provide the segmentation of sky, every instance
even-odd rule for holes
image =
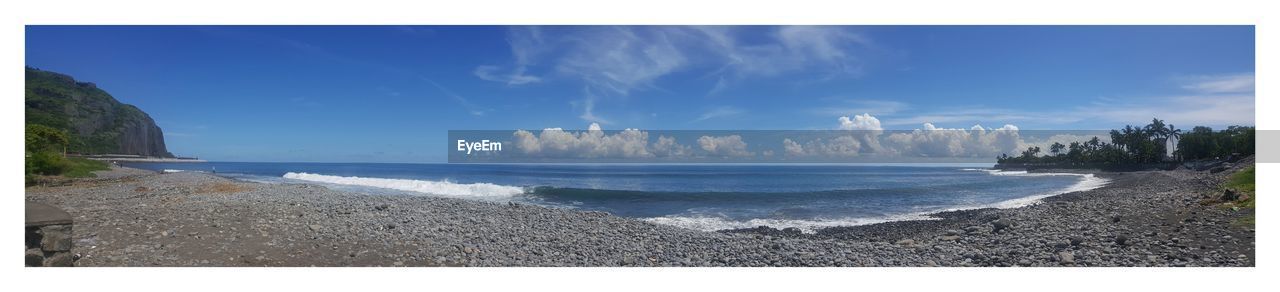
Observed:
[[[357,162],[444,162],[447,154],[442,147],[449,130],[588,129],[593,123],[603,130],[833,130],[873,120],[878,130],[1015,126],[1023,130],[1101,130],[1148,123],[1155,116],[1181,128],[1254,124],[1254,27],[1248,26],[643,26],[30,26],[26,27],[26,66],[63,73],[98,85],[119,100],[149,112],[163,130],[170,152],[216,161]]]

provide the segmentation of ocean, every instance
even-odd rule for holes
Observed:
[[[708,231],[761,226],[780,228],[794,227],[810,232],[824,227],[858,225],[901,220],[927,220],[927,214],[941,211],[992,207],[1007,208],[1033,204],[1043,197],[1104,186],[1107,181],[1089,174],[1043,173],[991,170],[989,165],[916,165],[782,164],[442,164],[210,162],[206,163],[133,163],[126,166],[164,172],[193,171],[213,172],[229,178],[265,183],[300,183],[317,184],[336,189],[382,195],[419,195],[534,204],[552,207],[599,211],[656,223]]]

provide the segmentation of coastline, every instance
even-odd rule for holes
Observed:
[[[80,181],[69,186],[27,188],[26,200],[51,204],[70,212],[76,221],[75,248],[81,266],[1254,266],[1254,239],[1252,227],[1232,226],[1231,220],[1245,214],[1198,204],[1200,198],[1233,170],[1217,174],[1190,171],[1092,172],[1112,180],[1108,186],[1041,199],[1044,203],[1009,209],[980,209],[935,213],[939,220],[901,221],[822,229],[813,234],[767,228],[759,228],[705,232],[657,224],[599,213],[438,197],[358,194],[304,184],[264,184],[232,180],[208,174],[187,172],[159,174],[117,167],[92,180]]]
[[[89,157],[85,157],[87,159],[110,162],[146,163],[203,163],[207,162],[206,160],[196,159],[159,158],[154,157],[138,158],[109,158]]]

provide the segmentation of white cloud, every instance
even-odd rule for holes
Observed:
[[[1118,124],[1144,123],[1154,117],[1162,118],[1169,123],[1186,126],[1199,125],[1255,125],[1255,96],[1251,94],[1223,94],[1221,95],[1200,95],[1178,96],[1146,100],[1098,104],[1080,107],[1064,116],[1074,117],[1076,121],[1091,120],[1113,121]]]
[[[745,111],[741,109],[735,107],[729,106],[724,106],[715,108],[704,113],[691,122],[699,122],[711,119],[729,117],[743,114]]]
[[[789,138],[785,138],[783,141],[784,149],[785,154],[791,156],[801,156],[806,155],[806,151],[804,150],[803,146],[795,142]]]
[[[725,78],[722,76],[718,78],[717,77],[717,81],[708,92],[706,95],[709,96],[715,96],[728,89],[729,85]]]
[[[861,64],[856,55],[873,44],[864,35],[853,32],[849,27],[829,26],[782,26],[774,29],[762,41],[757,38],[744,37],[732,28],[724,27],[696,27],[704,38],[711,41],[709,47],[715,54],[724,60],[719,72],[739,78],[766,77],[804,70],[809,70],[831,77],[860,72]]]
[[[994,121],[1005,122],[1030,123],[1041,125],[1069,125],[1085,122],[1093,124],[1102,123],[1104,127],[1117,127],[1127,124],[1142,123],[1156,117],[1178,125],[1210,125],[1214,126],[1237,125],[1255,125],[1255,97],[1251,94],[1204,94],[1200,95],[1166,96],[1147,98],[1111,99],[1100,99],[1084,105],[1059,109],[1033,109],[1017,110],[1005,108],[951,108],[945,111],[921,112],[915,115],[883,119],[881,123],[886,126],[917,125],[926,122],[940,124],[973,123]]]
[[[692,154],[691,147],[679,144],[674,137],[659,136],[656,142],[649,144],[649,132],[633,129],[627,129],[607,135],[597,123],[591,123],[587,130],[578,132],[567,131],[560,128],[546,128],[536,135],[529,131],[519,130],[513,133],[513,142],[520,153],[527,157],[576,158],[616,158],[637,159],[686,156]]]
[[[432,85],[443,94],[454,100],[468,111],[468,113],[474,116],[483,116],[488,112],[492,110],[490,109],[482,107],[473,103],[468,99],[460,95],[454,93],[450,90],[430,79],[424,77],[420,78]]]
[[[556,70],[580,78],[589,85],[613,94],[627,95],[634,89],[644,87],[652,87],[655,80],[674,72],[689,64],[686,53],[680,50],[664,30],[639,30],[627,27],[587,30],[581,39],[573,39],[569,51],[558,64]]]
[[[575,107],[581,105],[583,110],[579,118],[589,122],[595,123],[610,124],[609,121],[595,114],[595,103],[597,98],[590,88],[584,88],[584,99],[580,102],[571,102]]]
[[[858,130],[879,131],[883,130],[880,123],[879,119],[876,118],[867,113],[860,115],[855,115],[852,119],[847,116],[843,116],[838,119],[840,123],[839,129],[844,130]]]
[[[839,131],[833,132],[836,136],[819,138],[803,142],[788,138],[783,140],[783,151],[788,156],[829,157],[835,158],[860,156],[866,154],[881,157],[923,157],[946,158],[991,158],[1003,153],[1016,153],[1028,145],[1023,141],[1018,128],[1012,125],[1006,125],[1000,128],[987,128],[977,125],[967,129],[940,128],[930,123],[923,123],[922,128],[907,132],[897,131],[885,134],[877,118],[867,113],[851,117],[839,117]]]
[[[593,123],[588,130],[576,133],[565,131],[559,128],[546,128],[536,136],[531,132],[520,130],[512,134],[516,147],[526,156],[555,157],[598,158],[648,158],[656,156],[647,150],[648,133],[634,129],[627,129],[607,136],[600,128],[598,124]]]
[[[1203,93],[1247,93],[1254,92],[1255,88],[1255,77],[1253,73],[1244,73],[1242,74],[1216,75],[1206,75],[1183,78],[1187,83],[1182,86],[1185,89]]]
[[[796,142],[788,138],[783,140],[785,154],[789,156],[808,156],[831,157],[851,157],[858,156],[862,148],[862,143],[852,136],[839,136],[829,140],[825,140],[820,138],[810,141],[803,146]]]
[[[521,85],[532,83],[540,82],[541,78],[524,74],[524,67],[519,67],[510,73],[499,73],[500,68],[496,66],[483,65],[477,67],[473,72],[474,75],[483,80],[499,82],[502,82],[512,86]]]
[[[839,129],[852,131],[851,136],[858,141],[859,148],[863,148],[865,152],[881,152],[881,144],[878,138],[883,132],[880,120],[872,116],[868,112],[861,115],[855,115],[852,119],[846,116],[842,116],[837,120],[840,122]]]
[[[543,78],[527,74],[528,67],[536,64],[536,59],[550,52],[550,48],[546,44],[540,27],[532,26],[510,28],[507,34],[507,40],[510,45],[513,58],[513,67],[509,73],[499,73],[503,70],[500,66],[486,65],[477,66],[473,74],[482,80],[500,82],[510,86],[515,86],[540,82]]]
[[[1007,124],[999,128],[987,128],[977,124],[969,128],[942,128],[929,123],[922,124],[921,128],[907,132],[899,131],[887,132],[876,125],[877,118],[868,114],[840,118],[841,129],[814,132],[809,140],[797,140],[797,137],[784,138],[779,152],[769,149],[761,149],[760,156],[765,158],[774,156],[841,159],[866,156],[882,158],[908,157],[989,159],[1003,154],[1016,155],[1029,146],[1039,146],[1046,151],[1052,143],[1084,142],[1096,136],[1105,142],[1109,140],[1106,134],[1033,132],[1025,133],[1016,126]],[[650,132],[633,129],[607,133],[595,122],[584,131],[568,131],[558,128],[547,128],[537,134],[521,130],[513,133],[515,149],[527,157],[566,158],[609,158],[632,159],[677,158],[736,158],[756,156],[756,152],[748,151],[748,140],[738,134],[721,136],[703,135],[696,140],[696,148],[678,143],[675,137],[659,136],[650,144]]]
[[[701,136],[697,141],[700,148],[714,156],[750,156],[754,154],[746,150],[747,144],[743,141],[741,136],[737,135],[730,135],[726,136]]]
[[[997,121],[1006,122],[1032,123],[1042,125],[1066,125],[1083,122],[1108,123],[1110,127],[1126,124],[1141,123],[1155,117],[1163,119],[1170,123],[1185,125],[1251,125],[1255,123],[1255,98],[1254,94],[1255,78],[1253,72],[1240,74],[1206,75],[1174,78],[1181,83],[1180,87],[1191,92],[1183,95],[1121,98],[1096,98],[1083,105],[1054,109],[1017,109],[994,107],[952,107],[936,111],[916,111],[912,116],[894,116],[882,120],[882,124],[887,126],[912,125],[923,123],[973,123]],[[883,108],[891,114],[907,105],[884,104]],[[861,108],[877,108],[873,106],[865,106]],[[830,111],[818,112],[826,115]]]
[[[899,155],[915,157],[994,157],[1004,153],[1015,153],[1025,145],[1019,136],[1018,127],[1011,125],[1006,125],[1000,128],[991,129],[976,125],[967,130],[959,129],[939,128],[930,123],[925,123],[921,128],[908,133],[893,133],[885,137],[884,146]]]
[[[659,157],[679,157],[689,155],[691,152],[691,147],[677,143],[674,137],[659,136],[658,140],[654,143],[651,146],[650,152]]]
[[[625,97],[636,91],[659,88],[658,81],[671,74],[699,69],[711,72],[702,75],[715,78],[709,96],[724,91],[737,79],[775,76],[780,74],[801,71],[822,74],[824,79],[859,72],[861,65],[856,55],[871,44],[866,37],[852,31],[850,27],[830,26],[785,26],[765,28],[766,33],[761,37],[759,28],[743,29],[732,27],[674,26],[649,26],[633,27],[592,26],[588,27],[514,27],[507,32],[513,58],[510,73],[501,73],[502,67],[488,65],[478,66],[473,72],[478,78],[515,85],[539,82],[555,76],[582,82],[592,94],[583,95],[583,120],[597,122],[605,120],[591,111],[597,101]]]

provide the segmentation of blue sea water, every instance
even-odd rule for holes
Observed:
[[[140,163],[127,166],[158,171],[203,171],[237,179],[269,183],[311,183],[346,190],[377,194],[442,196],[497,201],[510,201],[605,212],[659,223],[704,230],[753,227],[764,225],[778,228],[795,227],[810,231],[823,227],[853,225],[899,220],[928,219],[927,214],[947,210],[993,207],[1014,207],[1034,203],[1042,197],[1103,186],[1107,181],[1086,174],[1038,173],[990,170],[988,165],[940,165],[740,164],[394,164],[368,163],[270,163],[213,162],[209,163]]]

